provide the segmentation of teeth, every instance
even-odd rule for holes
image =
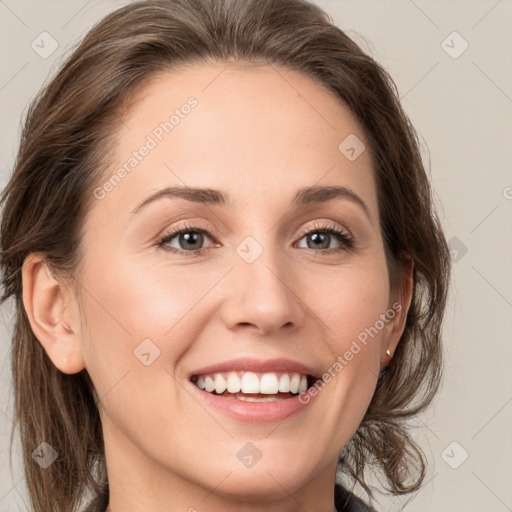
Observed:
[[[286,393],[290,392],[294,394],[302,393],[307,390],[308,386],[307,376],[297,373],[277,372],[279,373],[271,372],[259,374],[253,372],[234,371],[225,373],[220,372],[212,374],[199,376],[195,384],[201,389],[211,392],[215,392],[220,395],[226,391],[232,394],[242,393],[247,394],[256,394],[275,395],[278,393]],[[258,401],[267,401],[260,397]],[[246,397],[240,399],[245,400]],[[248,401],[256,401],[252,399]],[[271,397],[267,399],[270,401]]]
[[[230,393],[236,393],[240,392],[241,388],[241,381],[237,374],[235,372],[231,372],[228,374],[227,381],[227,391]]]
[[[236,397],[238,400],[250,402],[263,402],[280,401],[281,399],[275,396],[261,397],[253,397],[249,395],[237,394]]]
[[[280,392],[289,392],[290,390],[290,376],[286,373],[285,373],[280,377],[279,381],[278,390]]]
[[[226,380],[218,373],[214,375],[215,389],[216,393],[220,394],[224,392],[226,390],[227,386]]]
[[[245,372],[242,378],[241,389],[242,393],[260,393],[260,385],[259,380],[256,374],[251,372]]]
[[[298,393],[302,393],[307,390],[308,387],[307,378],[303,376],[304,377],[301,377]]]
[[[205,378],[205,390],[209,392],[212,392],[215,388],[215,384],[213,379],[209,376],[208,376],[206,377]]]
[[[265,394],[276,394],[278,391],[278,380],[276,375],[272,373],[267,373],[262,376],[260,383],[260,393]]]
[[[298,393],[300,385],[300,375],[296,373],[294,373],[291,379],[290,384],[290,392],[294,393]]]

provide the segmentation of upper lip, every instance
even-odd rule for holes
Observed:
[[[319,374],[312,368],[299,362],[284,358],[266,359],[242,358],[212,364],[193,371],[189,376],[208,374],[218,372],[236,371],[240,370],[258,372],[264,373],[269,372],[294,372],[313,377],[318,378]]]

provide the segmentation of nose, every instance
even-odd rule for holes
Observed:
[[[269,251],[265,251],[255,262],[248,263],[235,254],[234,259],[235,268],[230,272],[225,287],[226,292],[221,311],[222,319],[226,327],[232,330],[251,327],[256,330],[262,335],[269,335],[284,328],[290,331],[300,326],[304,317],[303,302],[297,289],[297,280],[293,278],[292,271],[285,261],[278,262],[278,258],[272,256]]]

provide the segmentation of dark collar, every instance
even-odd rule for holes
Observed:
[[[336,483],[335,488],[335,507],[338,512],[377,512],[372,508],[370,507],[360,499],[351,492],[345,488],[340,484]]]

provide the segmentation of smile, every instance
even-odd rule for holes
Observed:
[[[200,389],[212,394],[235,398],[248,401],[274,401],[293,397],[307,390],[313,380],[309,376],[295,372],[270,372],[262,373],[240,370],[239,371],[217,372],[192,376],[191,381]]]
[[[312,410],[314,400],[300,400],[321,376],[319,365],[311,366],[287,358],[263,359],[252,357],[242,357],[235,360],[217,362],[201,368],[197,368],[188,375],[191,395],[211,409],[239,421],[250,422],[278,422],[307,414],[306,410]]]

